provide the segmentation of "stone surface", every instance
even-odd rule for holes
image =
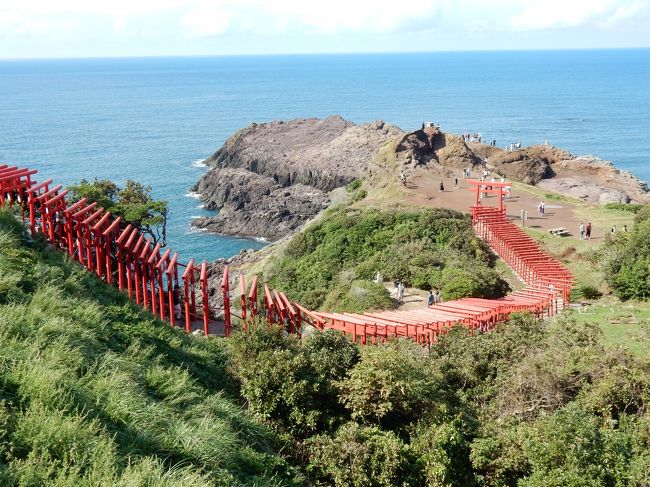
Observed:
[[[279,121],[252,125],[236,133],[205,163],[212,168],[193,189],[198,192],[209,209],[220,210],[218,215],[193,220],[195,226],[226,235],[263,238],[274,241],[294,231],[328,205],[330,191],[363,176],[370,162],[380,148],[403,133],[399,128],[380,122],[357,125],[336,116],[323,119],[303,119],[286,122]]]

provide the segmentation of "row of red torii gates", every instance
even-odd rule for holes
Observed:
[[[515,312],[522,311],[551,315],[568,304],[572,276],[565,266],[544,251],[525,233],[506,217],[503,201],[505,183],[468,180],[476,194],[476,202],[471,208],[474,229],[526,284],[525,288],[500,299],[465,298],[417,310],[372,312],[362,314],[317,312],[308,310],[289,300],[283,292],[273,289],[254,276],[248,288],[243,273],[239,273],[236,288],[238,306],[232,306],[230,270],[225,266],[220,282],[223,304],[219,309],[211,308],[208,281],[210,269],[205,259],[199,264],[192,258],[185,264],[181,263],[178,253],[154,243],[136,228],[84,198],[70,204],[65,200],[69,192],[49,179],[39,182],[35,180],[36,170],[0,164],[0,206],[18,207],[33,236],[41,234],[49,243],[65,252],[103,280],[128,294],[129,298],[172,326],[181,326],[189,333],[200,329],[207,335],[229,336],[234,328],[233,317],[238,318],[242,329],[260,313],[259,306],[263,306],[263,315],[269,324],[281,324],[290,333],[301,334],[305,326],[339,330],[362,344],[383,342],[392,337],[407,337],[428,345],[454,325],[462,325],[474,330],[488,331]],[[183,289],[183,319],[179,323],[174,313],[176,285]],[[499,207],[488,207],[479,203],[480,194],[497,194]],[[258,288],[262,291],[258,302]]]

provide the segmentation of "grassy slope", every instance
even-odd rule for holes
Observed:
[[[237,390],[225,370],[226,356],[221,340],[194,338],[172,329],[128,302],[122,294],[107,286],[56,251],[24,242],[22,231],[9,214],[0,212],[0,485],[207,485],[284,485],[293,483],[296,475],[274,451],[276,438],[269,430],[254,422],[236,402]]]

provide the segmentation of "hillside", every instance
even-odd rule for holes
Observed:
[[[219,485],[292,485],[298,477],[276,452],[280,442],[272,431],[254,420],[238,403],[238,384],[226,373],[227,355],[223,342],[215,339],[198,339],[172,329],[129,302],[127,298],[63,256],[38,242],[31,244],[21,226],[6,212],[0,212],[0,485],[121,486],[150,485],[198,486]]]

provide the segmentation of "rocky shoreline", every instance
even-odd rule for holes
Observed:
[[[650,199],[647,184],[626,171],[617,170],[612,163],[591,156],[577,157],[564,150],[546,145],[537,145],[511,151],[474,142],[468,142],[460,135],[445,133],[435,126],[406,133],[397,127],[381,122],[357,125],[338,116],[322,119],[302,119],[254,124],[235,133],[204,163],[211,168],[192,189],[200,194],[206,208],[219,211],[215,216],[193,219],[193,225],[211,232],[231,236],[260,238],[275,241],[294,232],[329,205],[331,191],[372,172],[396,170],[373,164],[380,152],[390,144],[399,170],[407,172],[417,167],[436,172],[442,177],[459,176],[465,168],[477,169],[487,161],[487,168],[512,180],[522,182],[594,203],[648,203]]]

